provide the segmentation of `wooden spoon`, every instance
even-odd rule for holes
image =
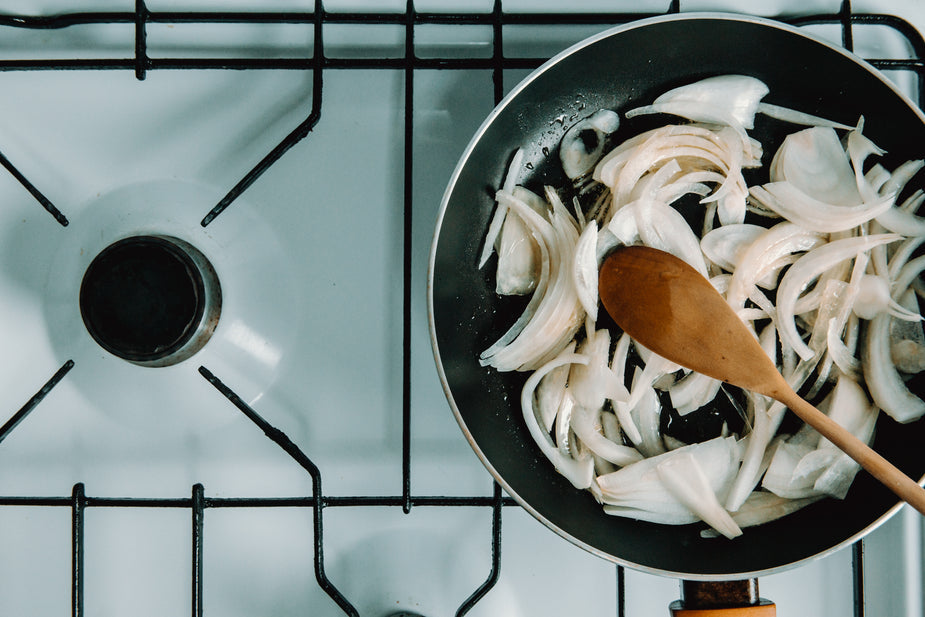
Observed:
[[[665,358],[683,366],[731,384],[778,400],[861,465],[877,479],[920,512],[925,514],[925,489],[845,429],[795,393],[748,329],[710,282],[685,262],[666,252],[643,246],[620,247],[604,260],[599,277],[599,294],[604,307],[619,326],[640,344]]]

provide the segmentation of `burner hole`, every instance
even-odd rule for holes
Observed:
[[[166,366],[175,364],[193,355],[205,345],[217,325],[221,306],[221,291],[215,271],[202,253],[184,241],[171,236],[131,236],[107,247],[91,262],[81,284],[79,301],[82,318],[90,334],[99,345],[120,358],[144,366]]]

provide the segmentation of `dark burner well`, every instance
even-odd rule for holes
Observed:
[[[157,236],[136,236],[121,240],[104,249],[92,262],[85,273],[80,290],[80,308],[84,323],[93,338],[105,349],[117,356],[135,363],[153,365],[167,365],[181,361],[199,349],[214,327],[214,322],[199,345],[195,340],[207,308],[207,282],[197,261],[204,262],[213,278],[214,272],[199,252],[179,240]],[[195,348],[183,353],[188,343]],[[211,321],[217,321],[217,313]]]

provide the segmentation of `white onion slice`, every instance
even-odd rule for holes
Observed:
[[[865,181],[871,188],[874,192],[883,195],[888,193],[882,189],[891,178],[890,172],[883,167],[880,163],[877,163],[871,167],[869,171],[864,174]]]
[[[566,391],[556,415],[553,429],[554,441],[559,451],[563,456],[580,460],[582,458],[579,452],[579,445],[577,440],[573,438],[573,432],[571,428],[572,416],[576,405],[573,397]]]
[[[608,229],[624,244],[629,245],[641,243],[673,254],[686,262],[706,277],[707,271],[703,254],[700,249],[699,240],[681,213],[674,208],[662,202],[638,200],[626,205],[616,212],[608,225]]]
[[[809,230],[826,233],[845,231],[858,226],[888,211],[894,204],[894,195],[874,197],[870,202],[865,202],[852,206],[846,206],[822,202],[807,195],[788,182],[772,182],[759,186],[755,186],[750,189],[750,195],[764,206],[785,218]]]
[[[507,207],[501,203],[497,203],[494,213],[484,240],[483,249],[480,258],[478,267],[480,269],[484,266],[494,249],[497,238],[501,231],[507,212]],[[523,162],[524,154],[523,149],[518,148],[514,153],[502,184],[502,190],[508,193],[512,192],[517,181]]]
[[[721,226],[704,235],[700,242],[701,249],[706,257],[712,262],[724,270],[732,272],[740,261],[742,256],[758,237],[765,232],[766,228],[757,225],[744,223]]]
[[[734,437],[719,437],[702,443],[692,444],[641,461],[611,473],[600,476],[596,480],[606,513],[646,520],[660,520],[671,519],[692,522],[697,519],[686,506],[665,485],[659,475],[658,466],[674,457],[680,456],[683,461],[689,455],[696,461],[711,492],[717,500],[724,499],[741,453]]]
[[[750,289],[777,267],[778,260],[792,254],[810,250],[823,243],[825,239],[820,233],[807,230],[787,221],[777,224],[766,231],[749,246],[742,256],[730,282],[726,300],[736,311],[742,308],[751,291]]]
[[[845,345],[841,338],[841,330],[838,326],[838,320],[833,317],[828,322],[826,342],[828,353],[831,357],[834,363],[843,374],[853,379],[857,379],[861,376],[860,365],[860,361],[855,357],[853,352]]]
[[[575,247],[574,258],[572,272],[573,281],[578,299],[591,320],[597,319],[599,301],[598,296],[598,262],[597,258],[598,230],[596,221],[589,221],[581,234]]]
[[[898,207],[891,207],[875,217],[877,222],[889,231],[907,236],[925,237],[925,217],[917,216],[911,212],[905,210]]]
[[[863,388],[853,378],[843,375],[838,378],[832,391],[827,397],[827,413],[831,419],[835,421],[863,442],[868,443],[872,435],[873,429],[872,416],[875,421],[878,409],[872,406]],[[825,437],[820,437],[817,448],[824,448],[837,449],[837,447]]]
[[[572,427],[579,439],[594,453],[604,459],[618,466],[625,466],[643,460],[643,456],[636,449],[616,443],[604,436],[600,418],[601,410],[588,408],[578,405],[574,411],[572,419]]]
[[[783,121],[795,124],[828,127],[838,129],[851,130],[855,127],[802,112],[785,107],[764,102],[760,102],[757,107],[758,112],[773,118]]]
[[[503,295],[521,295],[529,293],[534,290],[539,277],[541,254],[536,241],[519,215],[509,212],[505,218],[499,235],[496,241],[495,251],[498,255],[496,271],[496,293]],[[541,216],[545,216],[547,209],[546,202],[540,197],[523,187],[515,186],[510,192],[513,196],[529,206]]]
[[[788,135],[776,153],[771,168],[771,182],[788,182],[804,194],[818,201],[841,206],[852,206],[861,203],[862,199],[855,183],[855,176],[850,159],[833,128],[814,127]]]
[[[808,497],[819,494],[814,487],[815,480],[823,471],[822,464],[807,470],[805,464],[801,474],[797,468],[800,462],[815,449],[811,445],[792,442],[788,440],[781,443],[777,447],[762,481],[762,487],[781,497],[795,499]]]
[[[920,159],[906,161],[893,170],[888,181],[883,186],[880,190],[881,194],[888,194],[893,193],[897,194],[903,190],[907,184],[925,165],[925,160]]]
[[[611,370],[617,383],[626,384],[626,366],[631,338],[624,332],[616,344],[611,362]],[[644,440],[630,412],[629,401],[613,401],[613,407],[616,415],[623,429],[632,443],[639,445]]]
[[[567,131],[560,142],[559,152],[561,165],[567,177],[574,180],[585,174],[593,168],[602,154],[606,137],[617,130],[619,126],[619,117],[617,113],[611,110],[601,109],[590,116],[578,122]],[[593,138],[589,140],[586,136],[585,132],[590,132]]]
[[[538,419],[547,432],[551,431],[564,398],[570,369],[567,363],[550,370],[539,382],[535,392],[535,403]],[[575,351],[576,344],[572,342],[562,353],[571,353]]]
[[[761,100],[768,92],[766,84],[754,77],[743,75],[721,75],[704,79],[669,90],[656,98],[651,105],[633,109],[625,114],[626,118],[647,113],[668,113],[678,115],[697,122],[736,125],[744,129],[754,128],[754,118]]]
[[[795,512],[822,499],[821,495],[797,499],[789,499],[780,497],[770,492],[764,491],[755,491],[749,495],[747,499],[737,512],[732,513],[732,518],[739,527],[743,529],[759,525],[779,519]],[[700,534],[705,537],[713,537],[715,533],[707,533],[712,530],[707,530]]]
[[[633,442],[637,449],[647,458],[666,452],[660,432],[660,419],[661,405],[655,389],[650,385],[641,387],[646,387],[645,392],[630,412],[633,424],[639,436],[639,440]],[[636,374],[637,379],[641,377],[642,371],[637,367]],[[626,434],[629,438],[629,430]]]
[[[702,520],[726,537],[732,539],[742,534],[741,530],[721,504],[708,479],[694,456],[688,451],[668,458],[655,467],[659,478],[669,491],[684,505],[698,516]]]
[[[593,409],[601,408],[607,399],[626,401],[630,396],[622,383],[618,382],[609,365],[610,343],[610,332],[606,329],[601,329],[591,333],[579,348],[579,353],[588,356],[588,363],[573,366],[568,376],[568,388],[578,405]]]
[[[794,320],[794,311],[798,296],[819,276],[839,263],[878,246],[899,240],[901,236],[894,234],[877,234],[879,235],[847,238],[825,244],[808,252],[804,257],[793,264],[783,277],[778,287],[777,306],[781,339],[794,349],[803,360],[811,360],[816,353],[803,341],[798,332]]]
[[[892,362],[890,347],[889,328],[891,317],[888,313],[882,313],[869,322],[867,326],[866,342],[862,347],[862,364],[865,381],[872,396],[878,407],[898,422],[903,423],[911,422],[925,415],[925,402],[908,390]]]
[[[691,372],[668,389],[672,406],[682,417],[702,407],[715,398],[721,385],[720,381],[700,373]]]
[[[847,137],[847,149],[855,174],[857,188],[862,198],[866,202],[873,201],[876,197],[876,193],[867,181],[864,175],[863,169],[865,160],[872,155],[879,156],[885,152],[868,138],[861,133],[860,128],[850,132]]]
[[[925,415],[925,402],[909,391],[892,360],[890,344],[890,322],[893,316],[883,311],[867,324],[865,341],[862,347],[862,366],[866,385],[876,405],[900,424],[911,422]],[[894,283],[893,298],[897,299],[903,295],[912,282],[925,267],[925,255],[908,262],[900,269]]]
[[[528,430],[542,452],[555,467],[557,471],[569,480],[575,488],[582,489],[590,487],[594,479],[593,460],[589,457],[577,460],[564,455],[552,441],[550,435],[541,428],[537,421],[537,415],[533,408],[533,395],[536,387],[545,374],[559,366],[576,363],[580,364],[586,362],[587,358],[578,354],[564,353],[546,364],[540,367],[528,377],[521,394],[521,405],[523,417]]]
[[[543,239],[539,243],[543,258],[540,282],[527,308],[512,328],[480,356],[482,365],[490,365],[501,371],[534,369],[553,357],[567,345],[581,324],[584,314],[571,280],[570,265],[578,234],[574,220],[553,191],[547,191],[547,197],[553,207],[550,223],[516,200],[505,198],[505,193],[499,191],[499,199],[503,199],[519,214],[538,237]],[[549,283],[541,287],[544,272]]]

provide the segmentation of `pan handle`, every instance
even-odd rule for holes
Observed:
[[[673,617],[776,617],[776,605],[758,596],[758,579],[746,579],[729,581],[681,581],[681,599],[672,603],[669,608]]]

